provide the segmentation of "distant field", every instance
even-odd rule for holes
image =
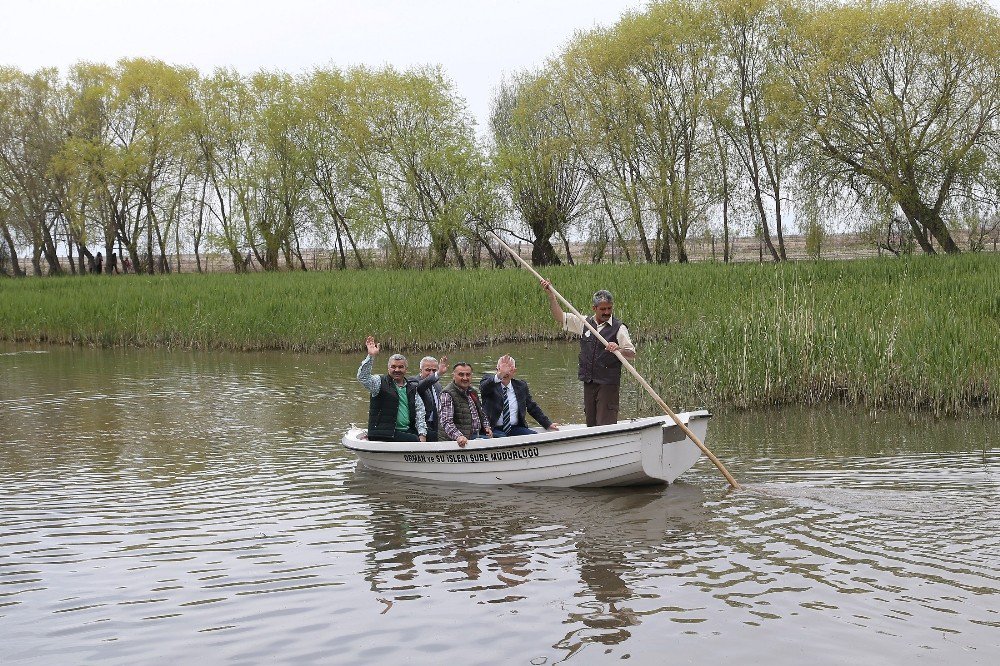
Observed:
[[[642,348],[638,368],[655,371],[659,388],[678,400],[749,407],[835,400],[880,407],[897,406],[954,414],[974,410],[1000,416],[1000,254],[758,264],[616,265],[561,267],[542,270],[577,307],[588,310],[590,294],[600,287],[615,292],[617,312],[629,325]],[[0,280],[0,339],[19,342],[114,346],[166,346],[206,349],[320,351],[359,351],[365,334],[374,334],[391,349],[444,349],[506,341],[559,339],[563,337],[551,320],[544,295],[531,275],[522,270],[442,270],[186,274],[158,276],[97,276]]]
[[[825,238],[821,246],[820,260],[844,260],[893,256],[888,252],[873,246],[870,241],[858,234],[831,234]],[[771,263],[770,257],[762,241],[751,237],[739,237],[732,242],[732,263]],[[721,238],[691,238],[686,245],[690,262],[722,261],[722,247]],[[339,255],[334,249],[313,249],[302,250],[302,258],[308,270],[336,270],[339,266]],[[234,272],[232,261],[228,255],[217,253],[202,253],[200,257],[201,272]],[[800,235],[785,235],[785,247],[788,260],[813,260],[806,250],[805,237]],[[173,254],[168,257],[171,272],[192,273],[199,271],[198,261],[193,254]],[[365,267],[384,267],[387,258],[379,249],[368,248],[361,251]],[[620,247],[613,243],[608,245],[600,263],[617,265],[627,262]],[[582,244],[570,244],[570,251],[576,264],[593,264],[590,248]],[[517,244],[517,249],[523,258],[530,259],[531,245]],[[985,252],[998,252],[998,238],[985,246]],[[260,272],[260,266],[251,258],[247,268],[251,272]],[[479,258],[483,265],[489,263],[489,254],[480,249]],[[556,249],[562,260],[567,261],[564,247],[556,245]],[[347,260],[348,268],[357,268],[357,261],[350,255]],[[465,259],[470,265],[474,261],[466,247]],[[633,259],[639,255],[638,247],[630,249]],[[68,271],[68,258],[60,257],[62,263]],[[29,271],[31,266],[21,266]],[[295,269],[302,268],[296,262]],[[102,248],[95,248],[91,251],[96,252]]]

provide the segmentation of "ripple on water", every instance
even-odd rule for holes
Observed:
[[[0,660],[42,663],[152,663],[191,660],[306,663],[512,663],[601,662],[626,658],[633,663],[724,661],[895,664],[906,660],[991,664],[1000,617],[1000,520],[995,448],[960,445],[984,440],[976,425],[895,422],[883,415],[875,426],[843,410],[715,416],[709,442],[750,490],[730,494],[706,460],[670,488],[574,491],[440,486],[407,482],[355,471],[352,457],[336,445],[336,432],[363,418],[366,404],[353,379],[358,359],[323,356],[152,354],[58,350],[48,354],[5,357],[0,363],[17,363],[19,383],[5,384],[0,406],[10,437],[0,444]],[[575,414],[578,385],[535,348],[518,352],[535,393],[556,413]],[[475,364],[496,357],[493,349],[469,354]]]

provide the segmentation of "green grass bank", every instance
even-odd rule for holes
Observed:
[[[544,269],[561,293],[579,308],[588,311],[591,293],[601,287],[615,292],[617,313],[628,323],[641,350],[637,366],[668,402],[744,407],[841,401],[877,408],[902,407],[955,415],[971,411],[1000,416],[1000,255],[973,255],[727,266],[721,264],[581,266]],[[529,273],[519,270],[372,271],[134,276],[99,276],[0,280],[0,339],[18,342],[113,346],[170,346],[206,349],[360,352],[365,334],[375,334],[387,349],[419,352],[511,341],[562,339],[550,317],[545,296]]]

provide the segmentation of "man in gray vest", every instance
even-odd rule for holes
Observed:
[[[453,380],[442,390],[439,432],[440,440],[455,440],[460,447],[465,447],[470,439],[493,437],[493,433],[483,411],[480,399],[476,391],[471,387],[472,369],[468,363],[458,362],[453,367]]]
[[[423,400],[418,397],[415,384],[406,380],[407,359],[396,353],[389,358],[386,375],[371,376],[373,362],[380,349],[373,336],[368,336],[365,341],[368,354],[359,368],[356,379],[370,391],[369,418],[367,436],[369,440],[382,441],[426,442],[427,427]]]
[[[586,319],[608,343],[605,348],[584,324],[584,319],[572,313],[564,313],[550,287],[549,281],[542,279],[541,284],[548,297],[553,318],[567,331],[580,336],[580,348],[578,377],[583,382],[586,423],[588,427],[613,424],[618,422],[621,370],[622,364],[614,352],[618,351],[631,362],[637,356],[627,328],[622,322],[613,316],[613,296],[608,290],[600,290],[594,294],[592,300],[593,315]]]

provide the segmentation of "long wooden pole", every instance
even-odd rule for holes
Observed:
[[[619,350],[613,352],[631,374],[659,405],[663,410],[685,434],[712,462],[727,480],[733,489],[741,489],[740,485],[722,463],[690,429],[678,417],[625,357]],[[598,339],[606,347],[608,343],[588,321],[550,283],[548,288],[571,312],[582,320],[586,326]],[[495,233],[491,232],[495,239],[522,265],[541,281],[543,277],[513,249]]]

